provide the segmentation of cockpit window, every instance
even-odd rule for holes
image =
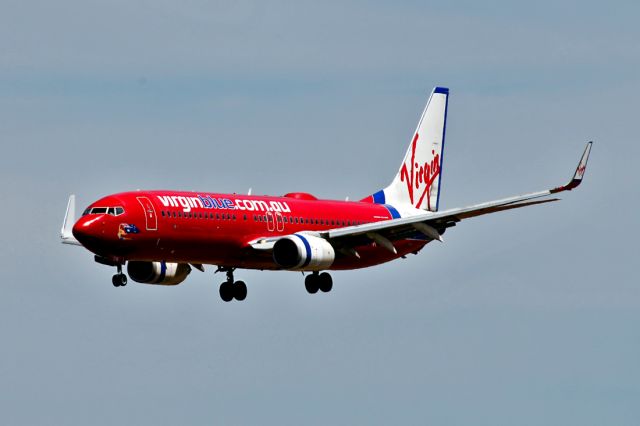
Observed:
[[[124,213],[124,208],[119,206],[117,207],[98,207],[88,208],[83,212],[83,216],[90,214],[106,214],[114,216],[118,216]]]

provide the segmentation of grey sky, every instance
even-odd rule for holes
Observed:
[[[637,282],[638,233],[637,116],[640,87],[639,12],[636,2],[450,2],[309,2],[109,1],[0,1],[0,187],[3,236],[0,252],[3,279],[0,311],[0,424],[327,424],[634,425],[640,423],[640,293]],[[324,198],[363,197],[385,185],[396,171],[429,92],[435,84],[451,87],[441,204],[448,208],[557,185],[569,178],[587,139],[596,140],[584,185],[559,203],[465,221],[445,235],[445,244],[430,244],[420,255],[367,270],[334,273],[334,290],[326,295],[307,295],[300,273],[238,271],[250,288],[246,302],[225,304],[216,295],[220,276],[196,271],[176,289],[135,284],[114,290],[111,269],[94,263],[88,251],[58,244],[58,233],[68,195],[73,192],[82,206],[108,193],[139,188],[167,188],[278,194],[302,189]]]

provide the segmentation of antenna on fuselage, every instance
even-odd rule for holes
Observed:
[[[252,191],[252,188],[249,188],[247,195],[251,195]]]

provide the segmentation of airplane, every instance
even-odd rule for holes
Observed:
[[[83,246],[93,253],[95,262],[117,268],[111,283],[116,287],[127,286],[127,276],[122,270],[126,264],[128,276],[135,282],[160,285],[177,285],[184,281],[194,268],[204,272],[204,265],[215,265],[217,272],[226,273],[226,280],[219,285],[219,295],[224,302],[245,300],[247,293],[246,283],[233,279],[236,269],[281,270],[307,273],[304,282],[307,293],[330,292],[334,282],[328,271],[358,269],[377,265],[420,252],[430,241],[442,242],[445,231],[464,219],[512,209],[558,201],[553,195],[576,188],[583,179],[592,144],[588,142],[570,182],[555,188],[449,210],[439,210],[449,91],[446,87],[434,87],[397,173],[388,186],[358,201],[324,200],[305,192],[293,192],[280,196],[265,196],[195,192],[163,190],[124,192],[106,196],[90,204],[76,222],[75,217],[75,194],[69,198],[61,232],[62,243]]]

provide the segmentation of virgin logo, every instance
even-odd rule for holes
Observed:
[[[586,165],[580,165],[577,170],[576,172],[576,176],[580,178],[582,177],[586,169]]]
[[[427,198],[427,208],[431,209],[430,200],[431,202],[431,190],[433,184],[440,173],[440,156],[432,150],[432,158],[430,162],[424,162],[421,166],[415,159],[415,155],[419,134],[416,133],[412,142],[411,149],[411,155],[410,164],[408,167],[406,161],[403,165],[400,172],[400,177],[401,181],[406,183],[409,196],[411,202],[417,209],[421,205],[426,195]]]

